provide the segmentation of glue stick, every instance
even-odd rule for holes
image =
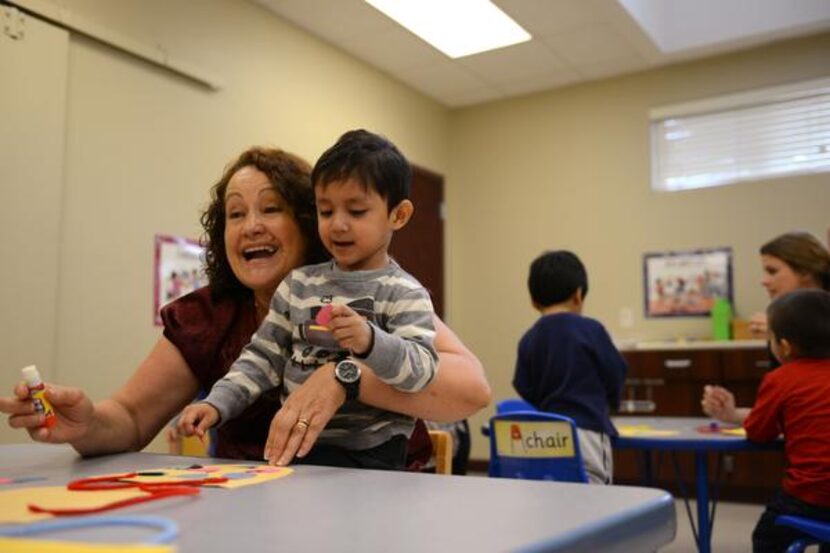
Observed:
[[[35,365],[25,367],[21,371],[25,380],[29,391],[29,396],[34,405],[36,413],[43,414],[45,419],[43,425],[49,429],[57,423],[57,417],[52,406],[45,396],[45,386]]]

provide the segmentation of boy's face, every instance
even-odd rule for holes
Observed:
[[[388,213],[386,201],[372,187],[364,187],[360,181],[351,178],[344,181],[333,181],[324,186],[315,184],[315,194],[318,217],[318,231],[324,246],[330,252],[341,269],[351,271],[383,268],[388,262],[388,249],[394,230],[404,227],[412,212],[412,204],[406,199]]]

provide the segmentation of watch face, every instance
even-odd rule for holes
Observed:
[[[336,372],[339,380],[348,383],[356,382],[360,376],[360,369],[355,363],[347,360],[338,363],[336,367]]]

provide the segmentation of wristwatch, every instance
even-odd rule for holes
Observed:
[[[343,359],[336,364],[334,372],[335,379],[344,387],[346,394],[346,401],[357,399],[359,393],[359,389],[361,374],[361,369],[356,363],[349,359]]]

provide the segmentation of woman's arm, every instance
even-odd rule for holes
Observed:
[[[483,366],[471,351],[465,347],[456,334],[436,316],[435,320],[436,334],[434,345],[439,355],[439,365],[435,379],[426,389],[418,393],[401,392],[379,380],[370,370],[364,370],[361,380],[360,401],[379,408],[437,422],[451,422],[464,419],[490,404],[492,398],[490,386],[485,377]]]
[[[34,413],[32,403],[27,399],[25,387],[21,385],[15,388],[16,398],[0,398],[0,411],[9,414],[9,426],[27,429],[33,440],[52,443],[70,443],[81,455],[94,455],[140,449],[147,445],[163,426],[197,394],[198,383],[177,348],[163,336],[128,381],[110,398],[93,404],[85,393],[79,389],[59,386],[47,386],[47,397],[52,403],[58,417],[58,424],[49,430],[40,426],[43,417]]]

